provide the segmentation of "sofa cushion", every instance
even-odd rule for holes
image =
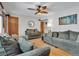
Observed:
[[[14,41],[10,40],[6,40],[2,41],[2,44],[4,48],[7,55],[16,55],[20,53],[18,43]]]
[[[79,42],[79,34],[76,41],[77,42]]]
[[[73,31],[70,31],[69,34],[70,34],[69,37],[70,35],[69,39],[73,41],[76,41],[77,39],[78,33]]]
[[[24,38],[20,37],[18,41],[20,48],[22,51],[22,52],[26,52],[32,50],[33,46],[31,42],[25,40]]]
[[[46,43],[50,42],[48,43],[52,44],[52,37],[48,36],[44,36],[43,39]]]
[[[68,32],[59,32],[59,34],[58,38],[63,39],[67,39],[68,40],[69,39]]]
[[[20,53],[18,43],[12,38],[4,37],[0,37],[0,44],[1,42],[0,47],[1,45],[0,50],[1,48],[0,52],[1,50],[0,55],[16,55]]]
[[[5,48],[0,48],[0,56],[4,56],[7,55],[4,49]]]

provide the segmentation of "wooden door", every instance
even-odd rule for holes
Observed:
[[[45,32],[45,22],[41,21],[40,24],[40,32],[43,33]]]
[[[9,35],[15,34],[19,35],[18,30],[18,17],[9,16],[8,21],[8,31]]]

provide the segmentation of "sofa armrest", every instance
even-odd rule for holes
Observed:
[[[48,56],[50,52],[50,48],[46,46],[44,47],[35,49],[31,51],[27,52],[17,55],[18,56]]]

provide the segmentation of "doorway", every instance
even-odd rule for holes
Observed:
[[[10,16],[8,18],[8,34],[10,35],[14,34],[19,35],[19,34],[18,31],[19,33],[18,28],[18,17]]]
[[[41,33],[45,33],[45,22],[44,21],[40,21],[40,31]]]

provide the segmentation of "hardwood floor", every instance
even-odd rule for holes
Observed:
[[[71,54],[70,53],[59,48],[57,48],[48,44],[41,40],[41,38],[37,38],[39,39],[34,39],[30,40],[35,46],[39,47],[39,48],[44,46],[47,45],[49,46],[51,50],[50,51],[49,57],[50,56],[70,56]]]

